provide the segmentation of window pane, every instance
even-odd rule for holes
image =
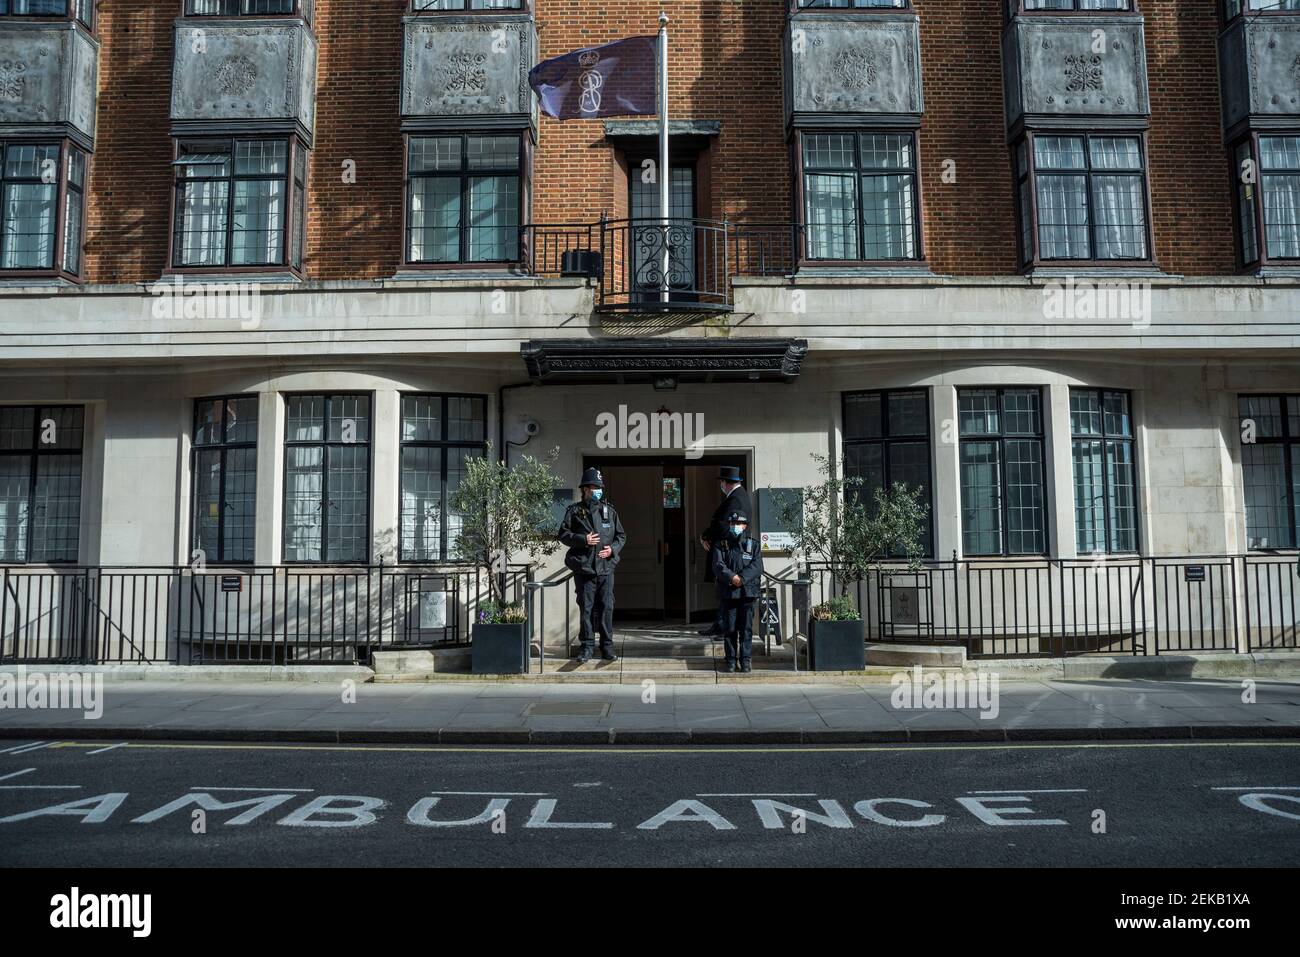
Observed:
[[[1125,170],[1140,171],[1142,167],[1140,144],[1138,139],[1133,137],[1099,137],[1091,137],[1088,144],[1091,164],[1094,170]]]
[[[1105,434],[1112,436],[1118,436],[1127,437],[1132,435],[1132,430],[1128,396],[1124,393],[1104,392]]]
[[[845,447],[845,472],[847,477],[860,478],[862,483],[848,488],[849,495],[856,495],[862,501],[870,504],[874,499],[875,491],[884,487],[883,456],[883,445],[879,443],[854,443]]]
[[[29,450],[33,448],[35,437],[35,409],[28,407],[0,406],[0,449],[14,449]]]
[[[31,472],[31,457],[27,455],[0,455],[0,561],[13,562],[25,561],[27,556],[28,515],[28,501]]]
[[[367,446],[344,445],[328,447],[328,515],[329,531],[326,561],[365,561],[369,554],[368,537],[369,450]]]
[[[921,543],[923,551],[929,551],[930,527],[929,505],[931,498],[929,485],[930,453],[928,442],[894,442],[889,445],[889,485],[901,484],[913,491],[920,490],[920,502],[927,507],[927,513],[922,523]]]
[[[1003,392],[1003,430],[1005,434],[1036,435],[1042,432],[1040,414],[1041,396],[1037,389],[1010,389]]]
[[[1105,551],[1105,500],[1102,443],[1099,439],[1073,441],[1073,455],[1076,543],[1078,554],[1084,556]]]
[[[854,176],[844,175],[814,174],[806,176],[806,191],[807,255],[813,259],[859,259]]]
[[[235,185],[232,244],[232,263],[236,265],[263,265],[283,262],[284,212],[284,182],[279,180],[236,180]]]
[[[5,183],[3,197],[3,253],[0,257],[0,265],[7,269],[40,269],[53,267],[55,205],[58,185],[51,183]]]
[[[972,435],[995,434],[1000,431],[1000,420],[997,391],[990,389],[964,389],[958,391],[959,411],[959,435]]]
[[[401,505],[402,525],[401,558],[408,561],[434,561],[442,558],[441,545],[441,448],[407,447],[401,452]]]
[[[915,258],[913,192],[913,178],[909,175],[862,176],[862,212],[864,224],[864,259],[894,259]]]
[[[890,393],[888,399],[888,432],[890,436],[928,435],[929,431],[928,413],[926,405],[926,394],[920,391]]]
[[[38,448],[43,449],[82,449],[84,424],[84,409],[80,407],[46,407],[39,409],[38,437]]]
[[[408,173],[416,173],[459,170],[461,161],[461,141],[459,137],[413,137],[409,139]]]
[[[1084,149],[1084,139],[1080,137],[1054,136],[1035,136],[1034,141],[1035,165],[1038,170],[1086,170],[1086,155]]]
[[[285,494],[285,530],[284,553],[286,561],[319,561],[321,557],[321,532],[324,448],[317,446],[288,447],[286,457]]]
[[[1097,259],[1143,259],[1147,256],[1146,239],[1145,206],[1142,177],[1130,175],[1094,175],[1092,180],[1094,213],[1096,222]]]
[[[489,137],[479,136],[468,137],[466,142],[467,168],[474,170],[490,170],[517,169],[519,164],[519,155],[520,141],[518,135]]]
[[[443,438],[441,417],[442,401],[440,396],[406,395],[402,401],[402,441],[438,441]]]
[[[77,190],[70,188],[66,191],[62,261],[63,269],[75,275],[80,272],[80,264],[83,208],[82,203],[82,194]]]
[[[449,433],[447,438],[452,441],[483,441],[485,437],[485,405],[483,399],[474,397],[449,397],[448,402]]]
[[[449,500],[459,488],[465,472],[465,463],[468,459],[481,457],[482,453],[479,449],[450,448],[446,450],[447,464],[447,495]],[[453,549],[462,527],[462,514],[453,509],[448,505],[448,518],[447,541],[449,550]]]
[[[913,169],[912,150],[912,139],[910,135],[887,134],[862,135],[861,142],[862,168],[867,169]]]
[[[1101,402],[1099,393],[1093,390],[1077,390],[1071,389],[1070,397],[1071,434],[1076,435],[1101,435],[1103,426]]]
[[[1242,428],[1246,429],[1249,423],[1253,425],[1254,436],[1258,438],[1277,438],[1283,435],[1280,400],[1278,396],[1242,395],[1239,399],[1239,414]]]
[[[78,552],[79,520],[81,489],[81,455],[45,455],[37,457],[36,480],[33,506],[30,560],[34,562],[76,561]]]
[[[319,441],[323,439],[324,397],[317,395],[292,395],[286,397],[286,414],[287,420],[286,441]]]
[[[220,558],[226,561],[252,561],[255,535],[256,477],[256,450],[251,448],[236,448],[226,451],[225,486],[225,505],[223,517],[224,548]]]
[[[960,450],[963,550],[966,555],[996,555],[1002,553],[1001,523],[1001,475],[998,454],[998,443],[990,441],[961,442]]]
[[[879,437],[882,433],[881,408],[881,395],[877,393],[865,393],[861,394],[845,394],[844,399],[844,427],[846,439]]]
[[[1085,176],[1041,175],[1037,179],[1037,201],[1039,253],[1043,259],[1066,258],[1087,258],[1089,254],[1088,227],[1088,203]]]
[[[283,175],[287,169],[287,142],[283,140],[268,140],[266,141],[237,141],[235,145],[234,160],[234,172],[236,176],[247,175]]]
[[[186,183],[182,186],[178,214],[180,238],[180,264],[201,266],[224,265],[229,185],[228,181],[200,181]]]
[[[1108,507],[1111,533],[1109,547],[1112,552],[1135,551],[1137,547],[1136,473],[1134,468],[1132,443],[1124,441],[1107,441],[1107,463]]]
[[[460,194],[459,180],[451,177],[426,177],[411,179],[409,186],[408,232],[409,236],[409,259],[413,262],[453,262],[459,260]]]
[[[1288,175],[1266,174],[1262,178],[1264,209],[1265,241],[1268,256],[1278,258],[1300,258],[1300,175]]]
[[[364,395],[355,396],[332,396],[329,401],[329,423],[328,440],[332,442],[356,443],[366,443],[369,439],[370,398]]]
[[[854,158],[856,147],[856,136],[851,134],[810,134],[804,136],[804,167],[810,169],[828,169],[851,170],[856,168]]]
[[[1243,263],[1251,263],[1258,259],[1256,227],[1255,185],[1245,182],[1245,171],[1251,161],[1251,147],[1249,142],[1244,142],[1237,147],[1235,154],[1234,178],[1236,182],[1240,249]]]
[[[232,443],[255,442],[257,438],[257,426],[258,400],[256,396],[246,396],[226,400],[225,442]]]
[[[1037,440],[1016,439],[1005,441],[1007,496],[1007,545],[1009,554],[1038,554],[1045,551],[1045,537],[1041,443]]]
[[[1289,548],[1295,545],[1296,540],[1288,510],[1284,454],[1286,446],[1279,444],[1245,444],[1242,449],[1244,491],[1248,548]]]
[[[476,176],[469,179],[469,210],[468,259],[476,262],[509,261],[517,258],[519,215],[518,176]]]
[[[201,449],[196,452],[195,461],[193,511],[193,547],[202,550],[208,560],[220,560],[219,541],[221,471],[221,449]]]

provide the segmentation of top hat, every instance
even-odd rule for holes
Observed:
[[[737,483],[741,482],[741,473],[739,468],[731,466],[723,466],[719,472],[719,478],[724,481]]]
[[[597,488],[604,488],[604,484],[602,476],[598,468],[589,468],[584,471],[579,484],[580,488],[589,486]]]
[[[734,510],[728,514],[726,521],[730,524],[744,523],[748,524],[748,519],[744,512]]]

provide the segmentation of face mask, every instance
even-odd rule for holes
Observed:
[[[600,501],[603,497],[603,489],[596,488],[592,490],[591,497],[593,501]]]
[[[744,533],[746,529],[746,526],[732,525],[730,529],[732,535],[737,538],[741,537]]]

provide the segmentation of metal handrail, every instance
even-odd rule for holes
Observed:
[[[528,581],[524,583],[527,597],[526,610],[528,625],[527,642],[530,648],[526,649],[525,662],[526,673],[531,673],[531,654],[527,653],[530,649],[533,632],[535,596],[543,589],[555,587],[571,581],[574,577],[571,571],[558,578],[548,581]],[[539,649],[539,674],[545,674],[545,602],[544,597],[541,603]],[[566,642],[566,657],[571,650],[571,632],[570,603],[565,603],[566,623],[565,632]]]
[[[771,583],[779,588],[790,587],[790,604],[792,628],[790,634],[794,672],[799,673],[799,637],[805,637],[800,619],[800,612],[807,613],[807,607],[800,607],[796,595],[795,588],[803,588],[804,605],[809,594],[810,580],[802,577],[792,579],[779,577],[763,570],[762,580]],[[780,607],[779,592],[778,594],[778,610]]]

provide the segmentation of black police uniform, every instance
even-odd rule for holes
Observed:
[[[727,517],[734,513],[742,514],[748,516],[752,514],[750,498],[745,488],[739,485],[727,494],[712,515],[709,527],[702,536],[708,544],[711,552],[713,543],[721,541],[728,535],[727,526]],[[720,603],[712,628],[701,634],[721,634],[726,631],[725,610]],[[741,477],[739,469],[725,466],[719,473],[719,478],[731,481],[740,481]]]
[[[710,554],[716,585],[716,592],[723,612],[724,632],[724,646],[727,669],[732,671],[738,662],[742,670],[750,670],[754,606],[760,594],[763,563],[760,545],[746,531],[739,537],[732,535],[729,529],[725,537],[715,542]],[[740,575],[741,584],[738,588],[731,583],[734,575]],[[736,519],[740,513],[732,513],[731,520]]]
[[[560,541],[569,548],[564,562],[574,573],[575,595],[579,610],[582,655],[589,658],[595,647],[595,632],[599,632],[601,657],[611,658],[613,654],[614,572],[627,537],[616,510],[608,501],[575,501],[566,511],[558,536]],[[583,475],[582,485],[595,485],[603,489],[603,481],[598,470],[590,469]],[[593,531],[601,537],[598,545],[587,545],[587,535]],[[612,554],[607,558],[600,558],[598,553],[609,546]]]

